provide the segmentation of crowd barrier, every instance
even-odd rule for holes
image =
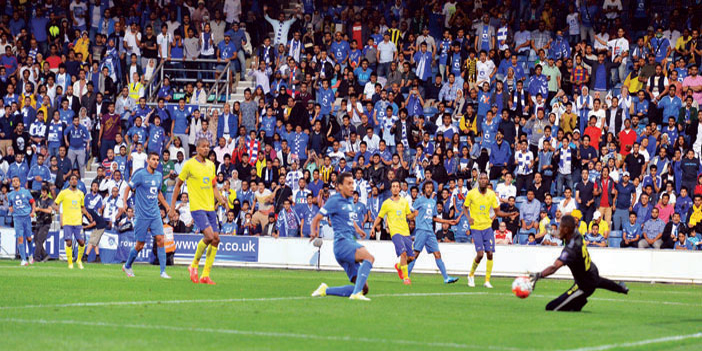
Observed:
[[[222,236],[215,265],[223,266],[295,269],[341,270],[333,255],[333,242],[326,239],[320,249],[313,246],[308,239],[235,236]],[[602,275],[616,280],[702,284],[702,252],[696,251],[589,248],[590,256]],[[493,276],[515,276],[529,272],[539,271],[557,259],[562,249],[555,247],[509,245],[496,247]],[[134,234],[130,232],[122,233],[106,232],[99,243],[102,263],[120,263],[124,261],[134,243]],[[455,275],[465,275],[470,268],[475,252],[472,244],[440,243],[443,260],[449,272]],[[388,241],[361,241],[375,257],[374,270],[392,272],[397,261],[393,244]],[[189,264],[201,235],[174,234],[176,247],[175,264]],[[47,240],[45,248],[51,257],[65,259],[65,251],[62,231],[51,231]],[[0,232],[1,241],[0,257],[7,258],[14,257],[15,249],[14,229],[4,227]],[[438,273],[433,256],[423,252],[416,263],[414,272]],[[151,262],[153,258],[151,242],[147,242],[144,249],[137,258],[137,262]],[[564,267],[554,277],[570,279],[572,274]],[[478,274],[484,273],[484,263],[478,268]]]

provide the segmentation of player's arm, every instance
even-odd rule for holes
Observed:
[[[86,216],[88,219],[88,220],[92,222],[93,220],[92,216],[90,215],[84,206],[81,206],[81,210],[82,214]]]
[[[127,183],[124,190],[123,197],[123,206],[125,209],[128,208],[128,201],[127,201],[131,188],[129,184]]]
[[[163,195],[163,193],[159,191],[158,196],[158,200],[161,205],[165,207],[166,213],[170,212],[170,207],[167,201]]]
[[[34,217],[36,212],[36,201],[34,199],[30,199],[30,203],[32,207],[31,214],[30,212],[30,217]]]
[[[311,232],[310,235],[310,241],[311,241],[318,237],[318,235],[319,223],[324,216],[321,213],[317,213],[313,218],[310,225]]]
[[[355,229],[357,234],[363,239],[367,238],[366,237],[366,233],[354,222],[354,229]]]
[[[531,273],[529,277],[531,282],[533,288],[539,279],[545,278],[553,274],[559,270],[564,264],[559,258],[551,265],[547,267],[541,272]]]
[[[176,183],[173,192],[169,214],[169,217],[174,218],[176,215],[176,206],[177,200],[180,194],[180,188],[181,190],[183,184],[183,180],[179,177],[176,179]]]

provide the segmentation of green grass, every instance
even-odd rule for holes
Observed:
[[[189,281],[185,267],[169,267],[170,281],[158,278],[158,266],[135,265],[135,278],[127,279],[118,265],[87,265],[85,270],[68,270],[62,261],[19,268],[17,261],[1,261],[0,266],[0,343],[2,350],[49,350],[88,349],[107,350],[152,349],[165,350],[443,350],[461,349],[484,350],[565,350],[587,347],[607,346],[599,349],[622,349],[626,343],[702,332],[702,289],[697,286],[631,283],[628,297],[601,290],[595,293],[582,313],[546,313],[544,304],[571,286],[569,281],[547,280],[540,282],[531,298],[521,300],[511,295],[511,279],[493,279],[494,289],[468,288],[464,276],[457,284],[444,285],[439,275],[414,275],[412,286],[404,286],[394,274],[372,273],[369,280],[371,302],[353,301],[337,297],[309,298],[309,294],[323,281],[331,286],[345,284],[344,273],[288,270],[214,268],[212,276],[217,286],[194,285]],[[630,346],[626,349],[667,350],[699,350],[702,340],[701,336]],[[483,279],[477,276],[476,283],[481,286]]]

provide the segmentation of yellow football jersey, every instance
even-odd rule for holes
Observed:
[[[493,190],[487,189],[485,194],[481,194],[478,188],[473,188],[468,193],[464,202],[464,206],[469,208],[470,217],[474,220],[473,226],[472,224],[470,229],[483,230],[490,228],[492,225],[492,220],[490,216],[490,210],[500,207],[496,195]]]
[[[189,196],[190,207],[191,211],[196,211],[200,210],[209,211],[214,211],[215,205],[213,187],[213,182],[216,181],[216,173],[214,163],[206,159],[204,164],[199,162],[196,158],[193,157],[185,163],[178,178],[186,183],[187,189]]]
[[[387,223],[391,236],[398,234],[405,236],[410,236],[409,227],[407,221],[407,216],[411,213],[408,201],[402,196],[398,201],[394,201],[390,198],[384,201],[378,215],[381,218],[386,217]]]
[[[82,207],[84,207],[84,195],[82,191],[78,190],[73,191],[69,189],[63,189],[57,196],[55,200],[55,204],[60,205],[62,209],[63,225],[76,226],[82,226]]]

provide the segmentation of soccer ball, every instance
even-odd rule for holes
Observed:
[[[514,281],[512,285],[512,292],[518,297],[523,299],[528,297],[532,291],[532,286],[529,277],[525,276],[518,276]]]

